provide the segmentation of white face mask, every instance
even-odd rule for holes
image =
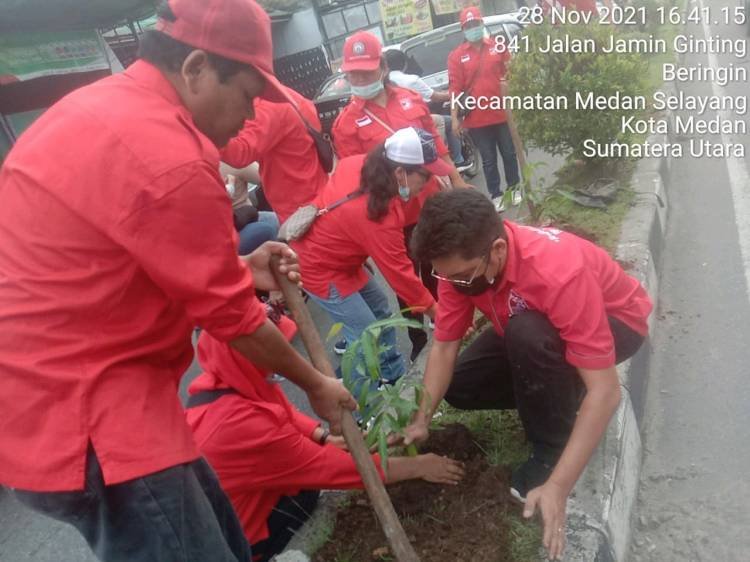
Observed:
[[[357,97],[368,100],[373,99],[384,90],[384,85],[382,75],[377,80],[364,86],[356,86],[352,85],[351,88],[352,94]]]
[[[480,26],[475,27],[464,30],[464,36],[467,41],[472,42],[478,42],[484,38],[484,27]]]

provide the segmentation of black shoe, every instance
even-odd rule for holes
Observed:
[[[528,460],[512,472],[510,492],[511,496],[522,503],[526,502],[527,493],[531,490],[545,483],[549,477],[555,465],[542,461],[532,453]]]
[[[335,343],[333,348],[336,355],[343,355],[347,352],[348,343],[346,339],[341,339]]]

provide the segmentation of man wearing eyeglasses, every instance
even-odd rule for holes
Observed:
[[[530,518],[539,507],[544,523],[544,543],[552,560],[560,557],[563,549],[566,499],[595,449],[620,401],[620,385],[615,365],[636,353],[648,333],[647,318],[653,306],[645,290],[602,249],[585,240],[559,230],[527,227],[501,220],[490,201],[472,189],[439,193],[426,202],[412,240],[414,258],[433,264],[433,275],[439,279],[439,303],[434,340],[424,375],[425,399],[406,433],[406,444],[426,439],[431,416],[443,398],[459,409],[517,409],[532,450],[530,458],[513,473],[510,494],[525,504],[524,515]],[[493,323],[458,357],[462,339],[472,325],[476,307]]]

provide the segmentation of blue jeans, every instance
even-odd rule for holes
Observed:
[[[452,121],[451,116],[444,116],[445,126],[446,141],[450,151],[451,157],[455,165],[460,165],[464,163],[464,158],[462,152],[461,139],[453,134],[452,129]]]
[[[499,149],[503,162],[506,182],[509,188],[519,183],[520,179],[517,159],[508,123],[500,123],[482,127],[468,129],[470,134],[481,155],[487,188],[492,198],[500,196],[503,192],[500,188],[501,180],[498,167],[497,156],[497,150]]]
[[[359,291],[342,299],[334,284],[330,285],[329,297],[325,299],[308,292],[311,299],[327,312],[334,322],[343,323],[342,334],[350,344],[359,338],[363,332],[369,325],[377,320],[388,318],[391,312],[386,295],[382,290],[376,280],[371,277],[366,285]],[[381,379],[387,381],[395,381],[405,373],[405,364],[397,346],[395,329],[389,328],[380,334],[380,344],[391,348],[380,354],[380,361]],[[359,360],[364,367],[364,358],[360,353]],[[364,380],[362,375],[356,377]]]
[[[260,211],[258,220],[248,224],[239,231],[239,240],[238,255],[244,255],[249,254],[265,242],[275,240],[279,229],[279,220],[274,212]]]
[[[251,562],[251,550],[235,512],[208,463],[203,458],[118,484],[105,485],[100,466],[93,448],[89,446],[84,490],[69,492],[35,492],[15,490],[14,495],[23,503],[40,513],[72,525],[81,533],[97,557],[104,562]]]

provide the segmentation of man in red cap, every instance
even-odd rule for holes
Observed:
[[[450,157],[449,151],[438,132],[428,106],[419,94],[411,90],[395,86],[387,80],[388,71],[380,40],[370,32],[360,31],[347,38],[344,45],[342,69],[351,84],[353,98],[338,116],[332,128],[332,134],[337,154],[340,158],[367,153],[399,129],[413,127],[429,132],[435,140],[440,158],[450,165],[450,179],[453,187],[470,188],[457,171]],[[419,195],[408,203],[405,235],[407,243],[424,201],[439,190],[439,183],[433,178]],[[412,348],[412,358],[416,357],[428,340],[423,330],[411,328],[409,332]],[[430,289],[434,291],[434,284],[428,276],[422,279]],[[336,352],[343,352],[341,345],[339,341]],[[400,301],[402,309],[407,305]],[[416,315],[415,319],[420,320],[422,316]]]
[[[508,51],[499,49],[485,34],[485,28],[479,8],[471,7],[462,10],[459,20],[466,40],[450,53],[448,60],[449,88],[457,100],[462,94],[461,103],[451,103],[451,118],[454,134],[459,135],[462,127],[467,129],[480,152],[488,191],[498,211],[503,211],[501,181],[498,168],[497,155],[498,148],[502,157],[507,188],[514,188],[520,181],[517,159],[505,111],[501,109],[477,108],[467,112],[461,110],[468,98],[490,100],[502,96],[502,84],[510,58]],[[514,197],[514,204],[520,203],[520,193]]]
[[[102,561],[248,561],[251,553],[238,521],[212,470],[199,456],[177,396],[178,381],[192,359],[191,333],[196,324],[263,368],[283,374],[306,390],[315,410],[338,430],[340,406],[354,407],[353,399],[340,384],[315,370],[287,342],[254,296],[254,288],[275,289],[269,263],[272,254],[281,255],[285,273],[299,281],[295,256],[285,245],[267,245],[240,261],[230,204],[218,171],[218,149],[240,130],[257,95],[284,100],[272,72],[270,19],[253,0],[172,0],[161,10],[157,28],[142,37],[140,59],[127,70],[71,93],[51,108],[23,134],[0,170],[0,371],[3,376],[0,410],[0,484],[13,488],[17,497],[32,508],[75,526]]]

